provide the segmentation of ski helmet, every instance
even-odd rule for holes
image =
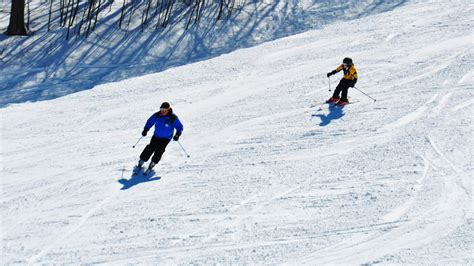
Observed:
[[[167,102],[163,102],[160,107],[160,108],[169,109],[170,108],[170,104]]]
[[[353,62],[351,58],[347,57],[343,59],[343,63],[344,63],[350,66],[351,64],[352,66]]]

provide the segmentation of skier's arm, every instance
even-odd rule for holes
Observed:
[[[357,81],[357,78],[354,78],[352,81],[351,87],[354,87]]]
[[[335,74],[342,70],[343,66],[342,68],[342,65],[339,66],[334,70],[331,72],[327,73],[327,77],[331,77],[330,76]]]
[[[350,69],[350,73],[353,78],[356,79],[358,78],[357,69],[356,71],[355,67],[353,67]]]
[[[351,73],[350,73],[352,78],[352,82],[353,82],[351,87],[354,87],[358,79],[357,69],[356,71],[355,67],[352,67],[351,69]]]
[[[182,124],[179,119],[180,118],[176,118],[176,120],[175,120],[173,125],[176,130],[176,135],[181,135],[184,129],[183,125]]]
[[[156,120],[156,114],[153,114],[147,121],[144,127],[144,129],[142,135],[145,136],[146,134],[153,125],[155,124]]]
[[[173,126],[176,130],[176,132],[174,136],[173,135],[173,140],[178,141],[181,134],[182,134],[183,130],[183,126],[179,119],[180,118],[176,118],[173,124]]]

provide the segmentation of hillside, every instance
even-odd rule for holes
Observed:
[[[473,264],[472,245],[474,226],[472,205],[473,137],[472,6],[446,1],[433,5],[422,2],[409,2],[390,11],[345,21],[335,21],[323,27],[160,72],[98,85],[93,88],[54,99],[8,105],[0,109],[2,124],[1,150],[2,170],[0,208],[2,219],[2,263],[75,263],[244,264],[442,264]],[[186,158],[177,143],[170,143],[153,180],[132,180],[130,171],[149,138],[133,149],[147,118],[156,111],[162,101],[170,101],[186,128],[180,140],[192,157]],[[373,101],[355,90],[348,91],[352,104],[342,108],[324,107],[320,112],[316,106],[329,97],[327,72],[335,68],[345,56],[353,57],[360,77],[357,87],[378,100]],[[331,78],[332,90],[340,77]]]
[[[390,10],[404,3],[404,0],[388,1],[376,0],[363,3],[356,1],[319,1],[313,0],[291,1],[282,0],[272,1],[251,0],[239,1],[233,14],[228,20],[215,21],[216,6],[214,1],[206,1],[206,7],[200,22],[185,30],[189,15],[189,8],[177,1],[169,26],[165,28],[155,28],[157,17],[150,15],[149,25],[142,30],[140,25],[141,13],[146,6],[144,0],[133,1],[137,7],[132,20],[129,15],[124,18],[132,23],[128,26],[118,27],[123,0],[105,1],[95,31],[87,37],[77,37],[74,33],[80,22],[71,31],[72,38],[66,41],[66,28],[59,27],[58,1],[52,17],[51,30],[47,31],[48,14],[49,8],[48,1],[32,1],[31,6],[31,34],[30,38],[18,37],[10,38],[0,34],[0,107],[13,103],[52,99],[80,91],[90,89],[97,85],[158,72],[174,67],[208,59],[237,50],[323,26],[338,21],[349,20]],[[9,1],[0,1],[0,32],[7,28],[8,20]]]

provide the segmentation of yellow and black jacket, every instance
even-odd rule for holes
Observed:
[[[351,65],[349,69],[345,70],[342,64],[336,68],[333,72],[335,72],[336,73],[341,71],[342,70],[344,71],[344,75],[343,78],[348,80],[357,81],[358,77],[357,71],[354,65]]]

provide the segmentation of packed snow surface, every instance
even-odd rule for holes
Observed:
[[[433,5],[422,1],[406,3],[390,11],[347,21],[334,22],[324,27],[161,72],[101,85],[56,99],[8,105],[0,110],[2,123],[1,150],[2,173],[0,206],[2,221],[2,263],[84,263],[281,264],[360,264],[369,263],[452,264],[473,264],[474,223],[472,206],[473,138],[472,4],[468,1],[441,1]],[[131,171],[150,136],[133,148],[148,117],[156,111],[162,101],[170,101],[185,127],[181,142],[191,156],[187,159],[177,142],[171,142],[153,178],[132,177]],[[330,96],[326,73],[335,68],[346,55],[353,58],[359,74],[357,88],[378,100],[374,101],[355,89],[349,90],[351,104],[341,109],[320,104]],[[340,76],[330,78],[332,91]]]

